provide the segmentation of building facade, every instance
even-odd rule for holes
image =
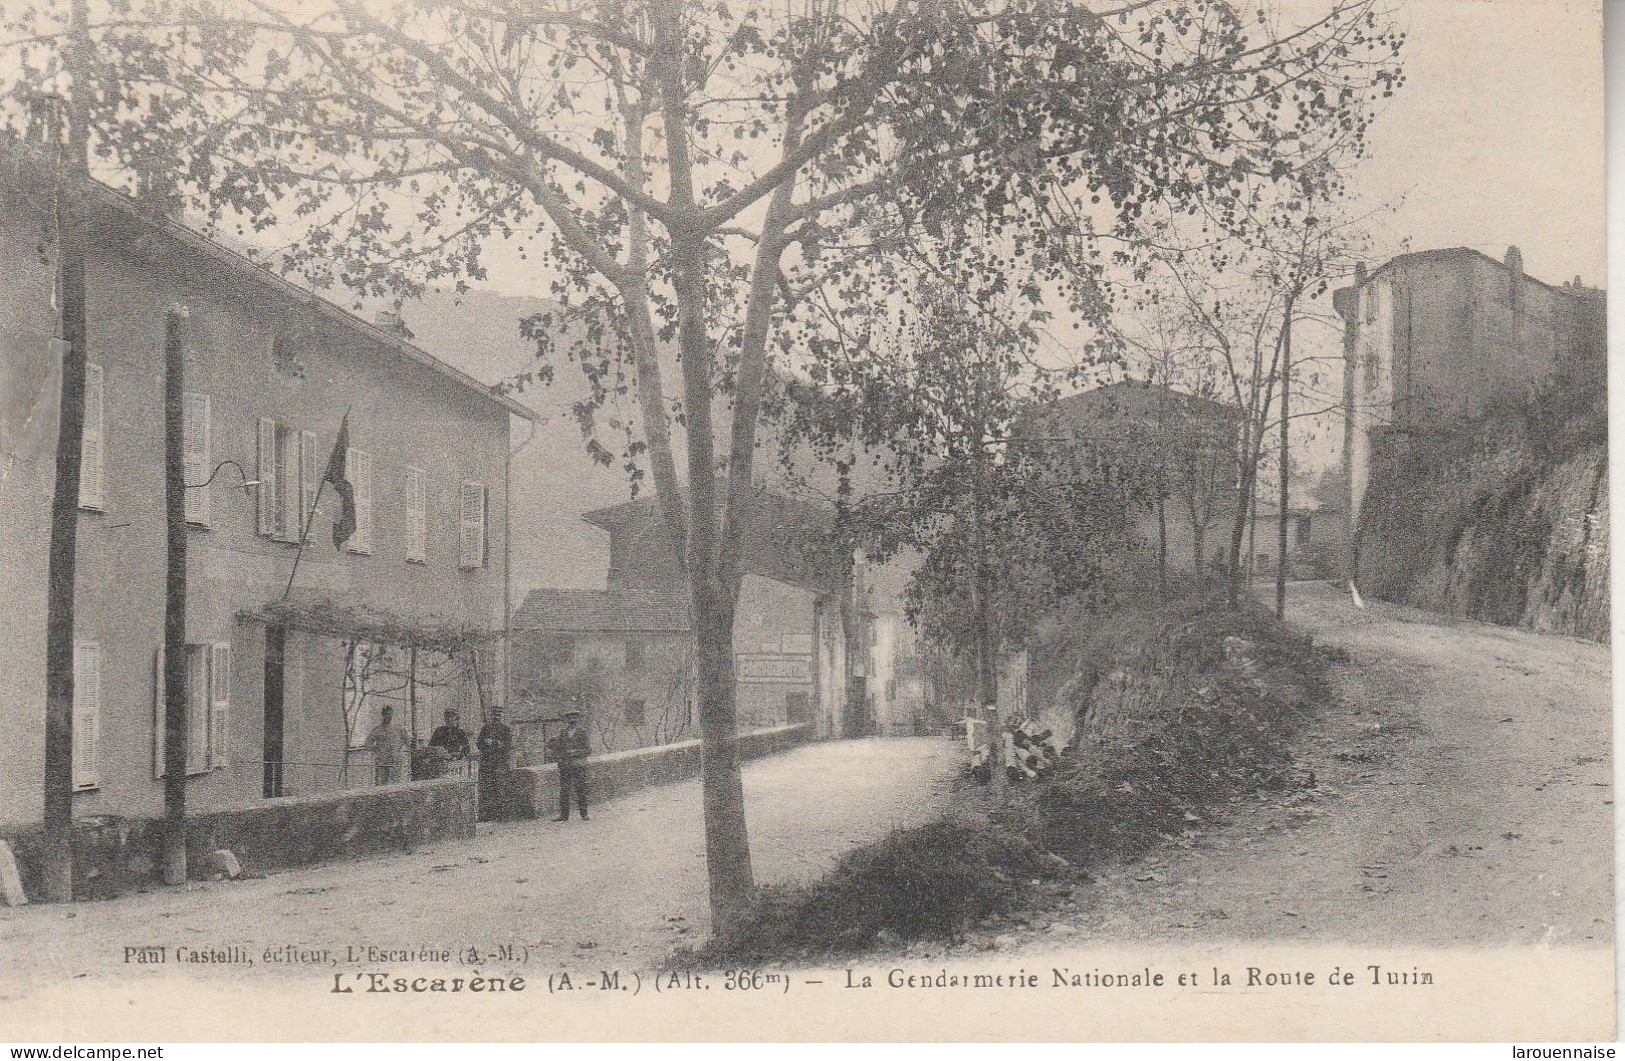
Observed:
[[[1105,454],[1128,472],[1159,478],[1166,495],[1131,512],[1133,545],[1142,564],[1163,564],[1172,571],[1207,570],[1226,563],[1230,526],[1234,516],[1240,412],[1234,406],[1151,382],[1127,379],[1061,398],[1033,417],[1023,430],[1043,438],[1062,439],[1092,454]]]
[[[693,708],[693,630],[684,583],[654,500],[638,500],[585,514],[584,520],[610,534],[610,563],[605,590],[532,590],[513,619],[515,716],[523,725],[538,724],[573,706],[585,711],[599,751],[616,751],[698,737]],[[847,734],[848,661],[846,616],[851,608],[850,567],[828,548],[828,513],[806,503],[764,492],[757,496],[756,518],[744,534],[745,567],[734,623],[734,654],[738,724],[741,731],[810,722],[817,738]]]
[[[398,703],[397,718],[422,733],[447,705],[477,715],[497,686],[504,577],[505,473],[512,417],[534,415],[384,329],[374,327],[102,185],[83,188],[88,203],[86,428],[79,510],[75,615],[75,815],[157,816],[163,802],[161,652],[165,606],[164,339],[169,313],[182,315],[186,467],[187,493],[188,803],[200,812],[372,781],[369,766],[354,750],[386,701]],[[7,392],[5,480],[0,489],[0,592],[15,631],[0,650],[0,825],[27,826],[42,814],[46,578],[57,405],[55,248],[46,241],[54,189],[22,148],[13,148],[0,188],[0,353]],[[347,424],[346,470],[354,490],[356,531],[340,550],[331,536],[340,508],[334,489],[321,483],[343,422]]]
[[[1349,519],[1355,527],[1369,480],[1373,433],[1388,430],[1415,432],[1468,422],[1499,400],[1527,400],[1566,365],[1606,361],[1605,294],[1576,280],[1557,288],[1525,275],[1520,250],[1511,246],[1501,262],[1470,248],[1446,248],[1401,255],[1368,273],[1358,268],[1354,284],[1334,292],[1334,304],[1344,321],[1345,458],[1349,480]]]

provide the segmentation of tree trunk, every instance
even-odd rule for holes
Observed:
[[[1281,381],[1280,467],[1278,556],[1276,586],[1276,611],[1278,619],[1284,619],[1286,600],[1286,565],[1288,542],[1289,482],[1289,427],[1292,318],[1295,298],[1294,294],[1289,294],[1286,300],[1283,323]]]
[[[1257,554],[1256,547],[1256,510],[1258,483],[1256,467],[1259,458],[1255,458],[1254,464],[1255,468],[1252,481],[1252,488],[1247,499],[1247,543],[1246,550],[1247,560],[1244,584],[1245,591],[1249,596],[1253,592],[1254,574]]]
[[[1168,588],[1167,565],[1167,527],[1165,507],[1165,500],[1159,497],[1157,501],[1158,541],[1158,550],[1157,559],[1159,591],[1163,598],[1167,596]]]
[[[686,235],[673,238],[674,283],[680,311],[679,334],[682,351],[688,452],[689,528],[686,561],[698,654],[697,683],[702,763],[701,775],[713,932],[727,933],[756,896],[738,758],[733,661],[733,617],[740,582],[721,546],[723,527],[718,505],[712,406],[713,351],[706,328],[705,243],[701,237]],[[747,513],[732,512],[730,519],[745,520]]]
[[[734,597],[717,592],[717,581],[709,571],[694,570],[691,597],[698,648],[696,692],[700,729],[702,798],[713,931],[720,935],[734,925],[754,898],[755,888],[740,770],[733,660]]]
[[[981,569],[980,557],[977,558],[979,568],[976,580],[975,620],[977,648],[977,688],[992,752],[990,760],[992,786],[1001,796],[1007,785],[1006,764],[1004,760],[1003,721],[1000,714],[998,699],[998,651],[995,641],[991,611],[991,593],[986,575]]]
[[[1228,604],[1231,610],[1239,609],[1242,589],[1242,550],[1249,514],[1249,501],[1253,493],[1258,461],[1252,451],[1250,426],[1243,444],[1242,457],[1237,489],[1236,510],[1231,529],[1230,544],[1230,569],[1228,573]]]

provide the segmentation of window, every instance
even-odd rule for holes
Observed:
[[[212,472],[211,448],[210,397],[206,394],[187,392],[183,396],[183,453],[184,481],[189,484],[204,484]],[[185,518],[188,523],[204,526],[209,526],[211,510],[210,485],[195,485],[185,491]]]
[[[645,665],[645,644],[640,640],[628,640],[625,644],[625,662],[624,669],[628,672],[639,672],[643,670]]]
[[[229,761],[228,749],[231,669],[231,645],[222,642],[186,645],[186,762],[188,776],[206,773],[213,769],[224,769]],[[165,777],[166,707],[164,681],[164,654],[161,646],[156,654],[154,690],[154,738],[153,769],[155,778]]]
[[[87,364],[83,408],[83,435],[81,453],[81,473],[79,499],[79,507],[100,511],[104,506],[103,474],[105,445],[104,426],[104,373],[101,365]]]
[[[74,790],[94,789],[99,786],[99,730],[101,703],[100,689],[101,661],[99,643],[79,640],[74,645],[73,669],[74,685],[72,716],[72,775]]]
[[[346,476],[352,486],[356,521],[356,530],[349,543],[349,550],[354,553],[367,554],[373,553],[372,454],[351,447],[346,456]]]
[[[282,533],[281,518],[281,482],[277,473],[278,426],[274,420],[262,418],[258,421],[257,445],[258,511],[258,532],[264,536],[280,537]]]
[[[460,567],[467,569],[481,568],[487,565],[487,508],[488,500],[486,487],[478,482],[464,481],[461,486],[460,497]]]
[[[631,726],[644,726],[646,717],[646,700],[640,698],[627,700],[624,708],[623,717],[624,723]]]
[[[317,467],[317,440],[314,432],[300,431],[299,436],[299,487],[300,501],[298,519],[299,533],[304,534],[308,532],[317,500],[321,480]]]
[[[296,431],[286,424],[262,417],[258,427],[258,529],[260,534],[280,540],[295,542],[309,525],[310,516],[314,508],[319,480],[316,465],[316,439],[313,432]]]
[[[1307,545],[1311,538],[1311,518],[1307,516],[1299,516],[1296,521],[1295,536],[1295,544],[1299,546]]]
[[[187,645],[187,680],[187,721],[186,734],[188,774],[196,774],[207,768],[210,730],[209,706],[212,684],[208,668],[211,661],[209,647],[202,645]]]
[[[258,490],[258,529],[260,534],[282,540],[289,540],[291,523],[287,510],[289,490],[288,444],[289,432],[287,426],[270,419],[261,418],[258,423],[258,448],[257,477],[261,484]]]
[[[427,507],[424,469],[408,466],[406,470],[405,493],[406,519],[406,559],[410,562],[426,563],[426,533]]]

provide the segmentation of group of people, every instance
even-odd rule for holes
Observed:
[[[513,731],[501,719],[500,709],[494,707],[475,740],[480,762],[479,785],[480,817],[485,820],[513,817]],[[572,796],[580,819],[588,820],[585,760],[590,756],[590,742],[579,710],[572,709],[562,712],[563,729],[545,743],[546,757],[559,766],[559,813],[555,821],[568,821]],[[406,772],[414,757],[413,737],[394,720],[392,706],[380,707],[379,721],[362,744],[373,754],[375,784],[386,785],[406,780]],[[461,727],[459,711],[447,709],[443,724],[434,730],[421,757],[422,767],[412,771],[413,778],[442,776],[447,763],[471,758],[469,734]]]
[[[1060,760],[1066,747],[1055,738],[1052,731],[1032,717],[1010,725],[1002,735],[1003,757],[1007,777],[1011,780],[1036,780],[1048,774]],[[994,744],[984,740],[973,744],[971,755],[971,776],[979,783],[991,783],[994,766]]]

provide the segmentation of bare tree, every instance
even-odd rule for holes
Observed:
[[[510,239],[551,266],[547,294],[561,307],[526,323],[543,362],[528,376],[545,381],[560,357],[582,368],[593,394],[578,410],[585,429],[612,432],[634,484],[652,477],[666,530],[686,575],[693,613],[707,854],[715,923],[724,930],[754,892],[737,749],[731,648],[744,528],[750,525],[755,437],[771,355],[818,364],[864,355],[844,317],[936,273],[980,300],[1020,291],[1036,301],[1059,276],[1084,312],[1101,314],[1098,238],[1131,236],[1149,203],[1194,200],[1294,172],[1335,144],[1362,141],[1372,104],[1396,84],[1399,40],[1379,17],[1379,0],[1336,0],[1301,25],[1246,17],[1221,0],[1161,0],[1092,6],[1052,0],[795,0],[779,8],[665,0],[402,0],[388,7],[356,0],[144,0],[97,27],[99,156],[110,171],[160,164],[215,222],[294,232],[281,262],[315,283],[404,298],[432,283],[482,280],[490,246]],[[13,33],[23,83],[52,76],[57,38],[51,0],[29,6]],[[595,433],[588,445],[601,460],[616,459]],[[630,398],[636,415],[597,415]],[[687,483],[680,491],[677,446],[683,447]]]

